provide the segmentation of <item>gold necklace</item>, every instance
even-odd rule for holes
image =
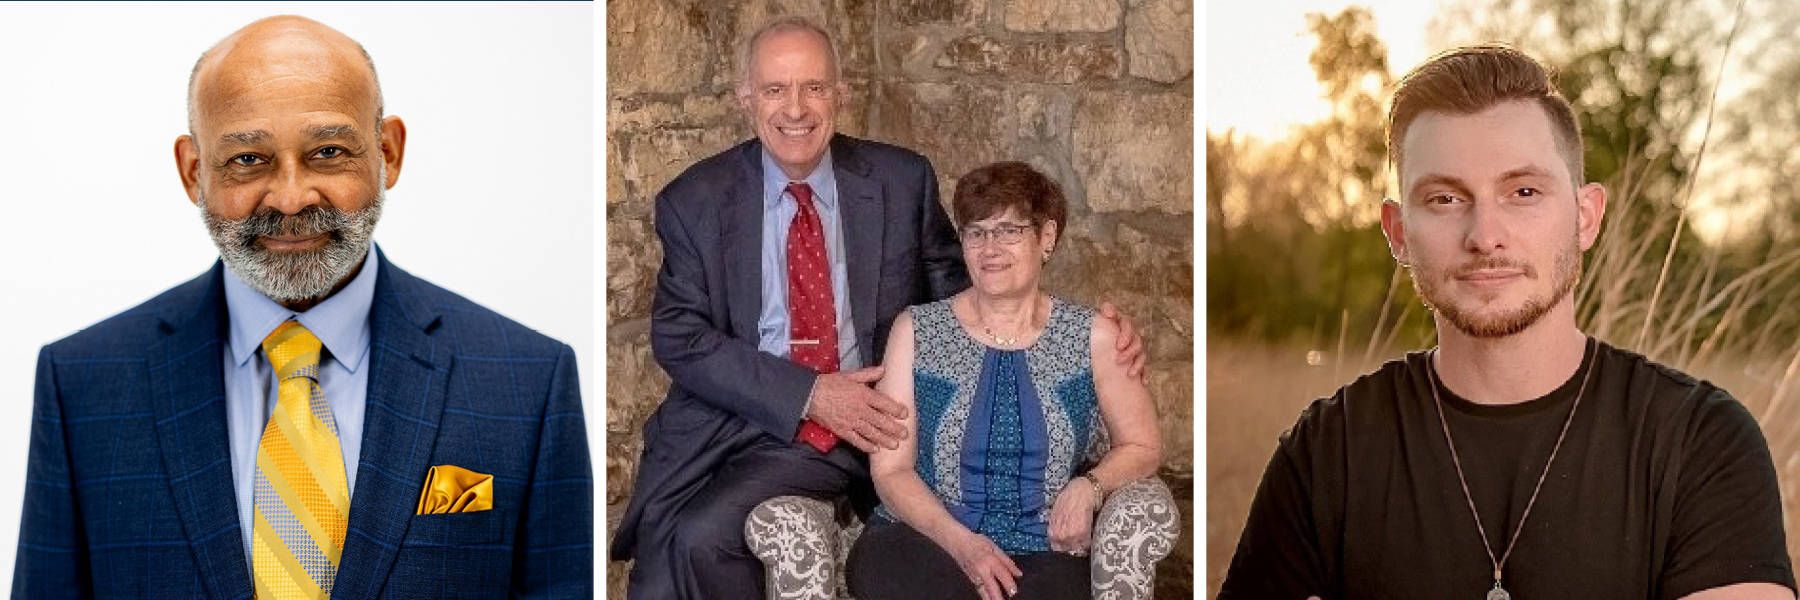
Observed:
[[[976,311],[984,334],[993,340],[996,346],[1011,347],[1018,345],[1026,336],[1034,331],[1035,310],[1039,299],[1035,293],[1029,301],[1028,311],[1021,327],[1021,331],[1017,332],[1013,337],[1007,338],[996,334],[988,324],[986,315],[982,313],[977,302]]]
[[[1590,363],[1584,373],[1581,385],[1562,428],[1553,446],[1552,451],[1544,469],[1535,485],[1527,504],[1504,551],[1496,558],[1468,486],[1446,419],[1435,376],[1437,350],[1434,349],[1428,362],[1427,373],[1435,405],[1461,488],[1477,527],[1484,549],[1487,553],[1493,566],[1494,587],[1486,594],[1486,600],[1511,600],[1511,596],[1502,586],[1501,581],[1503,568],[1521,533],[1569,429],[1593,371],[1594,365]],[[1591,348],[1594,342],[1591,338],[1586,347]]]

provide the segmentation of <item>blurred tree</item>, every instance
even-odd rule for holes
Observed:
[[[1297,128],[1291,137],[1271,144],[1239,138],[1234,132],[1207,133],[1208,266],[1209,334],[1328,346],[1345,336],[1362,348],[1368,340],[1389,335],[1386,329],[1411,301],[1410,289],[1393,285],[1394,265],[1378,227],[1379,205],[1387,187],[1383,101],[1393,85],[1385,44],[1377,37],[1372,12],[1356,5],[1335,15],[1307,14],[1308,28],[1319,41],[1309,60],[1332,108],[1326,119]],[[1409,342],[1429,336],[1428,322],[1421,313],[1412,313]]]

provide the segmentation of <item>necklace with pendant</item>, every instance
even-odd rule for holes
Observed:
[[[1502,586],[1503,568],[1516,544],[1531,510],[1535,503],[1570,427],[1592,373],[1592,363],[1584,372],[1582,382],[1563,426],[1553,446],[1551,453],[1509,541],[1501,554],[1496,557],[1474,502],[1449,429],[1435,375],[1435,368],[1437,352],[1434,348],[1428,362],[1427,376],[1431,386],[1434,403],[1462,491],[1478,530],[1484,548],[1493,567],[1494,587],[1486,593],[1486,600],[1511,600],[1511,596]],[[1584,350],[1584,357],[1591,348],[1594,343],[1591,339]]]
[[[1010,348],[1016,346],[1028,335],[1034,331],[1033,325],[1038,300],[1035,293],[1029,302],[1025,318],[1018,332],[1010,338],[1001,336],[995,333],[987,323],[986,317],[977,307],[977,315],[980,320],[983,333],[991,339],[998,346]]]

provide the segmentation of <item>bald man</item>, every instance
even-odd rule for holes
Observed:
[[[206,274],[43,349],[39,357],[26,494],[13,593],[14,598],[592,598],[592,482],[573,350],[396,267],[371,242],[385,194],[401,174],[407,129],[399,117],[385,116],[374,64],[358,43],[325,25],[298,17],[276,17],[251,23],[208,50],[194,67],[189,84],[189,132],[174,143],[178,175],[221,255]]]

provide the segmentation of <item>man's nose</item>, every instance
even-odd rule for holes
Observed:
[[[1508,234],[1505,214],[1502,206],[1496,201],[1477,199],[1470,206],[1465,245],[1469,251],[1480,254],[1488,254],[1504,249],[1508,243],[1507,238]]]
[[[271,181],[262,203],[288,215],[297,214],[309,206],[322,203],[324,198],[312,181],[310,172],[301,165],[301,161],[297,159],[289,160],[278,158],[275,174]]]
[[[795,121],[806,116],[806,107],[801,86],[793,86],[793,88],[785,92],[781,100],[783,116]]]

